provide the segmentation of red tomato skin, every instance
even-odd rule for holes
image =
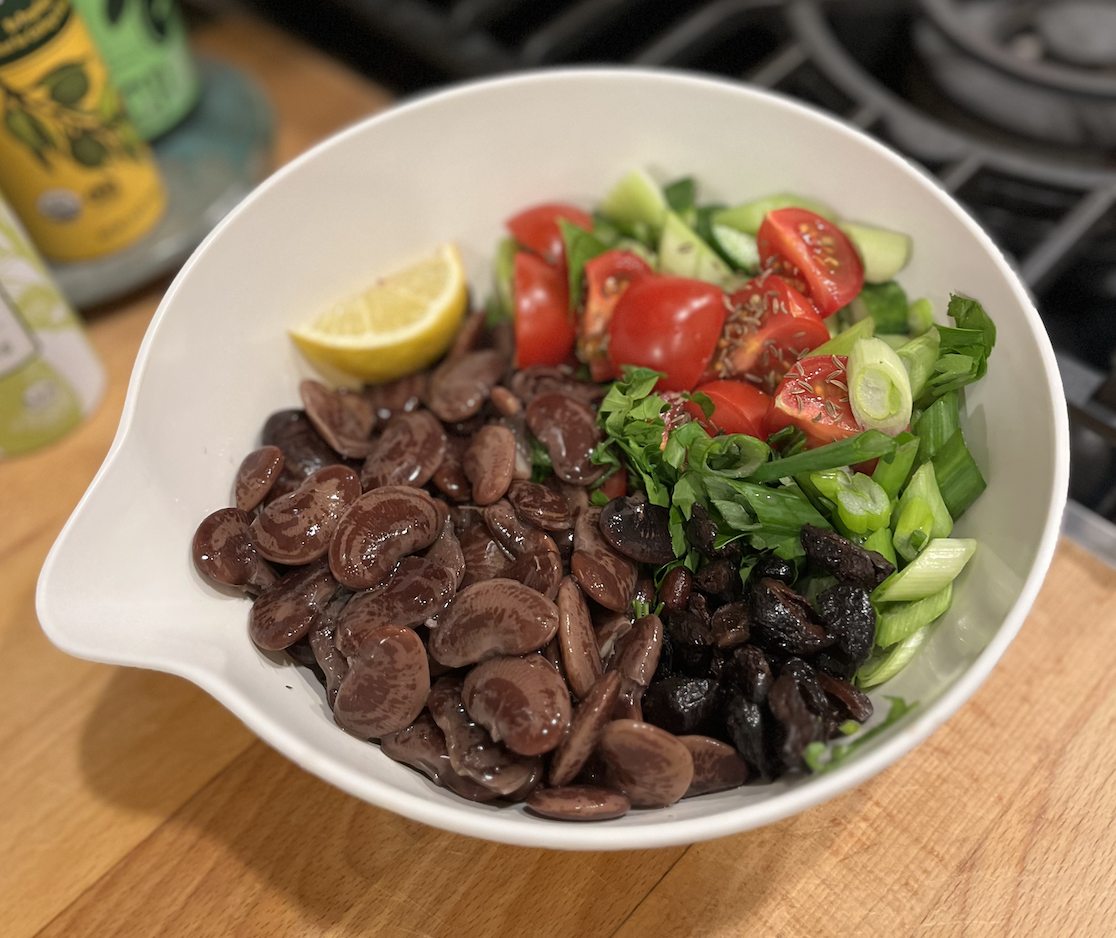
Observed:
[[[715,348],[727,312],[722,290],[713,284],[688,278],[653,274],[632,283],[616,303],[609,329],[609,358],[618,373],[621,365],[638,365],[665,373],[657,386],[658,390],[690,391],[702,376]]]
[[[600,485],[599,490],[610,500],[627,494],[627,473],[625,469],[621,468],[610,475]]]
[[[586,262],[584,269],[586,285],[586,297],[580,323],[577,344],[578,358],[589,365],[592,377],[597,381],[607,381],[617,376],[607,355],[608,329],[616,303],[631,283],[652,273],[650,266],[640,257],[628,251],[613,249]]]
[[[769,415],[774,402],[773,398],[748,383],[730,380],[719,380],[697,386],[694,392],[708,395],[714,406],[714,413],[706,419],[699,405],[690,400],[685,409],[713,435],[719,431],[729,434],[742,433],[765,441],[769,433],[767,428]]]
[[[779,387],[768,421],[769,432],[773,433],[791,424],[798,426],[807,436],[807,449],[840,440],[863,431],[852,412],[848,399],[847,384],[847,360],[845,356],[823,356],[804,357],[789,371]]]
[[[521,245],[537,254],[552,265],[565,267],[564,245],[557,219],[562,218],[586,230],[592,230],[593,224],[592,217],[580,208],[564,203],[544,203],[524,210],[507,220],[506,226]]]
[[[742,379],[754,384],[770,395],[774,393],[789,368],[809,351],[829,340],[829,333],[822,318],[809,300],[780,276],[765,271],[731,295],[728,301],[730,308],[709,371],[709,377]]]
[[[521,251],[516,254],[514,260],[513,290],[515,301],[514,327],[516,344],[516,365],[521,368],[533,365],[559,365],[570,357],[577,336],[568,309],[568,286],[566,275],[536,255]]]
[[[832,222],[806,209],[791,207],[768,212],[757,234],[757,245],[762,265],[783,276],[810,298],[823,317],[829,316],[855,298],[863,286],[863,268],[858,254],[846,235]]]

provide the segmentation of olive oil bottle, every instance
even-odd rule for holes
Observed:
[[[12,212],[0,198],[0,458],[23,453],[56,439],[77,425],[99,402],[105,383],[104,371],[82,329],[81,322],[61,295]]]
[[[123,248],[151,230],[165,211],[166,197],[153,156],[126,115],[120,97],[108,80],[107,70],[85,26],[67,0],[0,0],[0,186],[42,252],[53,261],[84,261]]]

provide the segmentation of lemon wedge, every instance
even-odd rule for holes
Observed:
[[[461,323],[468,302],[465,271],[457,248],[453,243],[442,245],[431,255],[381,280],[362,292],[339,301],[312,320],[290,331],[291,336],[310,362],[327,371],[334,371],[372,383],[388,381],[425,368],[438,359],[448,348]]]

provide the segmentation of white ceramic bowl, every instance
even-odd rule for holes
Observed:
[[[410,102],[348,129],[276,173],[229,215],[192,256],[167,292],[141,348],[117,436],[104,465],[52,550],[40,578],[37,611],[51,641],[77,657],[175,672],[208,690],[268,743],[308,770],[359,798],[437,827],[508,843],[578,849],[640,848],[692,842],[752,828],[808,808],[871,777],[926,738],[974,692],[1017,632],[1039,588],[1054,548],[1066,493],[1068,447],[1064,400],[1051,347],[1024,289],[992,243],[935,182],[869,137],[801,104],[740,85],[667,71],[591,69],[534,73],[466,85]],[[703,198],[733,203],[784,190],[823,198],[845,216],[912,233],[914,260],[900,277],[911,296],[928,296],[941,317],[952,290],[980,299],[997,323],[1000,335],[987,378],[967,392],[967,438],[990,486],[957,526],[957,535],[977,537],[982,545],[960,581],[953,607],[915,662],[885,689],[922,705],[847,764],[827,775],[726,792],[584,826],[532,818],[523,808],[477,805],[459,799],[334,726],[317,682],[288,662],[259,653],[247,638],[247,601],[220,594],[200,579],[191,565],[189,543],[201,518],[229,501],[233,474],[271,411],[298,404],[297,381],[307,373],[284,331],[323,306],[452,238],[460,244],[477,293],[487,294],[490,259],[504,219],[532,202],[561,199],[591,207],[628,170],[642,166],[664,179],[693,173]]]

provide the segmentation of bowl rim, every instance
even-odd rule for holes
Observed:
[[[97,656],[94,660],[163,670],[188,679],[217,699],[263,740],[302,767],[353,796],[406,817],[456,833],[514,845],[585,850],[643,849],[692,843],[760,827],[816,806],[870,779],[925,740],[974,694],[1017,634],[1036,597],[1054,555],[1068,489],[1069,439],[1065,398],[1053,349],[1029,294],[997,246],[930,173],[851,124],[782,93],[683,69],[656,67],[560,66],[473,80],[417,95],[338,131],[275,171],[227,214],[191,255],[165,292],[142,341],[132,371],[118,429],[104,461],[52,547],[38,579],[36,605],[41,627],[56,647],[81,657],[90,657],[89,649],[75,649],[66,631],[54,621],[49,599],[55,565],[75,522],[120,458],[133,424],[139,389],[148,368],[151,347],[182,285],[211,244],[243,212],[300,167],[353,136],[434,103],[467,97],[510,86],[527,86],[570,80],[651,81],[730,91],[743,97],[774,102],[804,120],[821,122],[906,171],[913,183],[930,189],[977,240],[1008,283],[1037,342],[1052,406],[1055,439],[1052,496],[1033,564],[1012,607],[986,647],[937,699],[913,712],[871,748],[831,772],[814,775],[763,800],[698,818],[672,819],[661,810],[662,823],[617,828],[604,821],[589,825],[526,822],[521,812],[481,812],[469,801],[426,797],[401,791],[315,749],[285,728],[216,671],[181,662],[129,660],[127,653]]]

